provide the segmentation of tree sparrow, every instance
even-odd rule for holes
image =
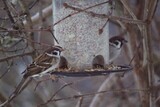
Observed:
[[[98,68],[102,68],[103,70],[105,62],[104,59],[105,58],[101,55],[98,55],[96,56],[95,56],[92,62],[92,68],[94,69]]]
[[[121,51],[123,44],[127,42],[122,36],[116,36],[109,39],[109,64],[111,64],[119,55]],[[102,55],[98,55],[96,56],[95,56],[92,62],[92,68],[95,68],[93,69],[98,68],[104,68],[105,63],[104,58]]]
[[[120,54],[122,47],[124,43],[127,43],[127,39],[126,41],[122,36],[116,36],[109,39],[109,63],[112,63]]]
[[[27,68],[22,74],[24,73],[24,76],[22,77],[26,78],[31,76],[32,77],[41,76],[53,70],[58,67],[60,61],[60,57],[61,51],[63,51],[62,47],[58,46],[53,46],[55,47],[50,48],[40,55],[34,60],[32,64],[30,64]]]
[[[60,57],[59,67],[57,68],[62,69],[68,69],[68,63],[67,59],[63,56]]]
[[[25,88],[31,80],[29,77],[43,76],[45,74],[53,70],[58,67],[59,64],[61,51],[63,51],[62,47],[58,46],[53,46],[55,47],[52,47],[48,49],[43,53],[36,58],[33,62],[34,63],[30,64],[24,72],[21,73],[24,74],[22,79],[18,85],[17,86],[14,92],[9,96],[8,100],[7,100],[1,105],[6,105],[14,99],[17,95],[21,93],[24,88],[25,90]]]

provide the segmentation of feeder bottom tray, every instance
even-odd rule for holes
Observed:
[[[57,70],[51,73],[53,75],[62,76],[75,77],[79,77],[94,76],[107,75],[113,73],[117,73],[124,72],[124,73],[132,70],[133,68],[131,66],[127,65],[128,66],[120,65],[112,65],[110,66],[111,65],[107,66],[103,69],[102,68],[90,69],[92,68],[82,70],[78,70],[73,68],[67,69],[62,69],[64,70],[60,69],[55,69]]]

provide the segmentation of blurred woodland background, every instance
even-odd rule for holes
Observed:
[[[5,106],[8,107],[59,107],[160,107],[160,35],[160,3],[156,0],[109,0],[108,4],[110,5],[112,14],[108,15],[104,15],[106,19],[106,23],[109,23],[109,35],[110,37],[122,34],[123,30],[127,32],[123,35],[128,41],[128,44],[124,46],[123,51],[113,64],[130,65],[133,67],[133,71],[128,72],[122,77],[121,75],[113,73],[106,76],[82,77],[63,77],[59,78],[55,81],[47,77],[32,80],[24,90],[15,98]],[[4,105],[3,104],[13,92],[16,88],[17,84],[20,82],[23,75],[21,74],[37,55],[41,53],[48,47],[54,44],[54,39],[52,34],[53,30],[52,5],[52,0],[0,0],[0,107]],[[103,31],[103,26],[97,30],[97,36],[100,36]],[[89,7],[97,4],[96,0],[91,0],[92,4],[87,6]],[[97,16],[98,13],[93,13],[93,17],[99,17],[99,21],[101,15]],[[78,14],[82,12],[87,12],[88,10],[83,11],[84,7],[79,13],[75,10]],[[76,2],[82,2],[80,0]],[[102,0],[105,2],[108,0]],[[69,0],[72,1],[76,1],[76,0]],[[99,6],[95,7],[95,9]],[[81,8],[81,7],[75,6]]]

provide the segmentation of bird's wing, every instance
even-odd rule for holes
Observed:
[[[49,56],[45,53],[40,55],[34,60],[33,64],[34,63],[38,65],[44,63],[51,63],[52,61],[52,57]]]
[[[51,58],[53,57],[49,57],[49,56],[45,54],[42,54],[36,58],[33,63],[28,66],[26,70],[26,74],[25,72],[24,77],[27,77],[33,75],[38,74],[42,72],[48,68],[52,66],[52,63],[51,63],[53,59]]]

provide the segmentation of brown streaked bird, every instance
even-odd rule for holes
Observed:
[[[24,77],[23,75],[24,78],[30,77],[33,77],[42,76],[47,73],[50,72],[56,68],[57,68],[60,61],[60,57],[61,51],[63,51],[62,47],[58,46],[53,46],[55,47],[52,47],[48,49],[43,53],[36,58],[33,62],[33,63],[28,66],[27,68],[22,74],[24,73]]]
[[[68,69],[68,63],[67,59],[63,56],[60,56],[59,69]]]
[[[123,47],[124,43],[127,43],[127,39],[126,41],[122,36],[115,36],[109,39],[109,63],[112,63],[120,54],[122,49],[122,45]]]
[[[19,95],[31,81],[33,79],[29,77],[31,77],[42,76],[47,73],[52,71],[53,70],[58,67],[59,64],[61,51],[63,51],[62,47],[58,46],[53,46],[55,47],[52,47],[48,49],[43,53],[40,55],[34,60],[32,64],[30,64],[24,72],[21,73],[24,74],[22,79],[18,85],[17,86],[13,93],[9,96],[8,100],[7,100],[1,104],[4,106],[6,105]]]
[[[101,55],[98,55],[96,56],[95,56],[92,62],[92,68],[94,69],[98,68],[102,68],[103,70],[105,62],[104,59],[105,58]]]

